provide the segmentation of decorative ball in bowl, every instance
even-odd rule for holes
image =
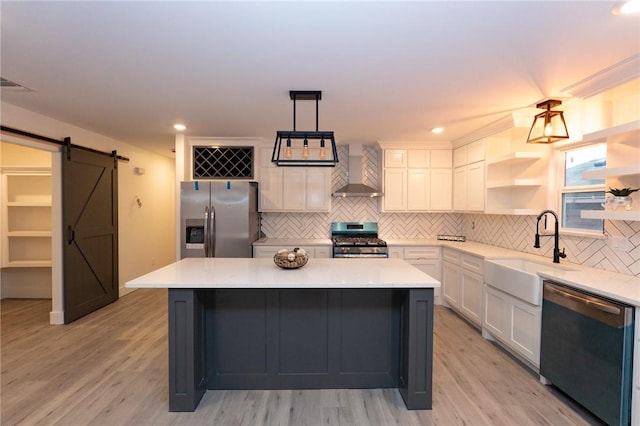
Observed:
[[[285,269],[295,269],[299,268],[303,266],[307,263],[309,258],[308,255],[304,249],[295,248],[291,251],[286,249],[282,249],[277,252],[274,256],[274,263],[279,267]]]

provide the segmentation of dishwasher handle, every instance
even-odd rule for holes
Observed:
[[[547,290],[552,293],[558,294],[562,297],[568,298],[591,307],[595,309],[616,315],[620,315],[620,310],[618,307],[608,304],[600,302],[592,298],[575,295],[566,291],[558,289],[557,287],[549,287]]]
[[[633,316],[629,306],[604,299],[582,292],[546,281],[544,282],[543,299],[544,299],[586,316],[606,323],[609,325],[617,327],[624,326],[633,321]]]

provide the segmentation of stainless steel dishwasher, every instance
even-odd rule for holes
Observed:
[[[583,292],[572,288],[548,281],[544,281],[543,292],[540,379],[545,384],[551,383],[609,425],[629,425],[631,413],[632,369],[634,326],[634,308],[628,305]]]

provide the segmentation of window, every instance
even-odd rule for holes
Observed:
[[[599,219],[582,219],[579,214],[583,210],[604,210],[602,204],[605,200],[605,179],[589,180],[582,178],[582,173],[587,170],[606,168],[606,144],[598,144],[568,150],[564,152],[564,174],[563,185],[560,190],[562,215],[561,226],[565,229],[603,233],[603,221]]]

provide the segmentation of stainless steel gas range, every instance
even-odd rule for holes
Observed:
[[[333,258],[389,258],[387,243],[378,237],[378,224],[374,222],[332,222],[331,227],[331,233],[333,244]]]

